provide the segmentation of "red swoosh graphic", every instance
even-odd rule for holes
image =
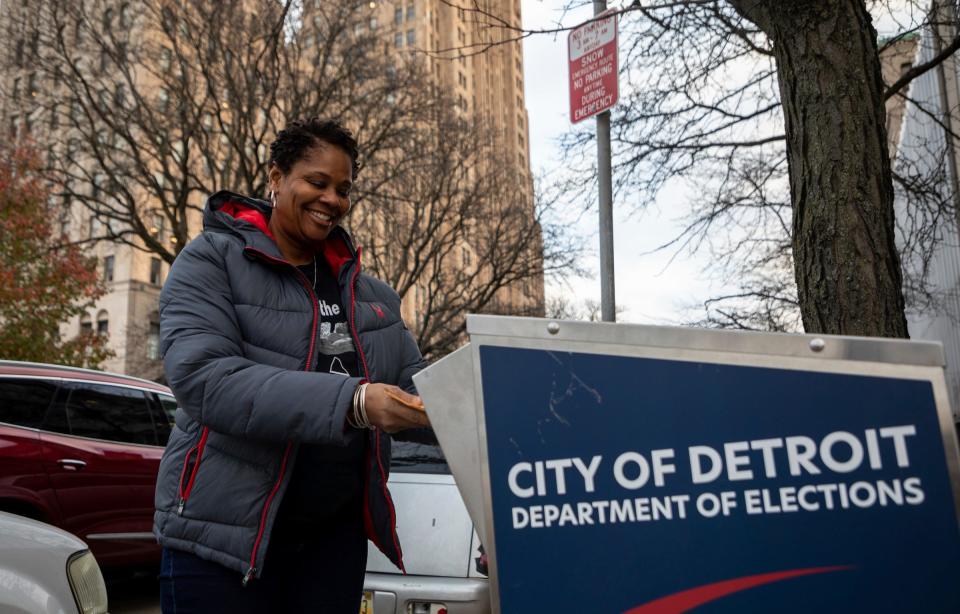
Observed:
[[[753,575],[718,582],[697,587],[669,595],[628,610],[623,614],[679,614],[731,594],[766,584],[807,575],[819,574],[854,569],[848,565],[797,569]]]

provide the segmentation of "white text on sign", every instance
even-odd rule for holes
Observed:
[[[595,493],[601,474],[608,474],[619,488],[628,491],[667,487],[678,481],[694,488],[724,478],[729,482],[853,473],[858,470],[901,472],[910,468],[909,442],[916,434],[915,424],[868,428],[860,432],[834,431],[816,439],[801,435],[728,442],[719,446],[691,445],[679,459],[673,448],[622,452],[607,465],[602,455],[516,462],[508,471],[507,480],[511,494],[522,499]],[[741,508],[745,514],[771,514],[897,505],[921,505],[926,498],[919,477],[898,475],[889,479],[861,480],[850,482],[802,483],[769,488],[751,488],[739,491],[688,493],[512,507],[514,529],[684,519],[693,511],[700,517],[728,516]]]

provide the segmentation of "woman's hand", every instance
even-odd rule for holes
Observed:
[[[423,411],[409,407],[408,405],[423,406],[419,397],[405,392],[399,387],[387,384],[371,383],[366,386],[364,406],[368,420],[373,425],[389,433],[393,433],[410,428],[430,427],[429,420]]]

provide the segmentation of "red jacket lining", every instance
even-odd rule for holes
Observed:
[[[233,201],[227,201],[218,210],[234,218],[251,224],[272,239],[276,240],[270,229],[266,216],[256,209],[244,203]],[[338,237],[334,240],[324,241],[323,250],[324,256],[335,275],[339,276],[340,271],[344,264],[353,258],[349,248],[343,240]]]

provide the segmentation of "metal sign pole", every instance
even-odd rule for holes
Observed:
[[[601,293],[601,313],[603,321],[614,322],[616,318],[615,309],[614,257],[613,238],[611,149],[610,140],[610,111],[604,111],[596,116],[598,152],[599,231]],[[594,16],[600,15],[607,9],[606,0],[593,0]]]

